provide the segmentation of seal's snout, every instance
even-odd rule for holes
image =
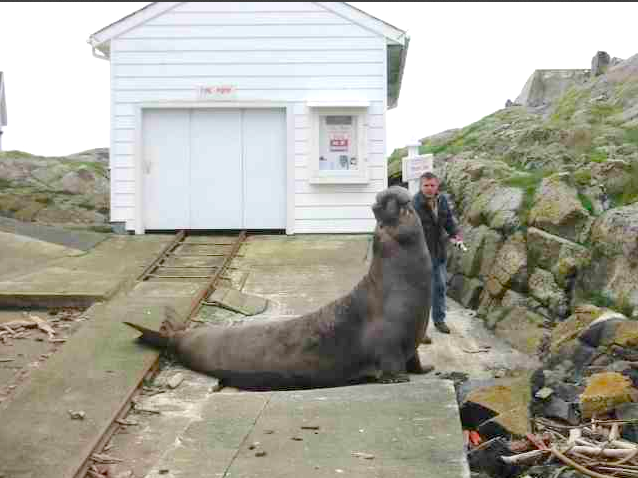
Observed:
[[[377,221],[382,224],[395,224],[399,219],[400,214],[403,208],[409,204],[411,200],[409,193],[405,188],[398,186],[392,186],[378,193],[376,197],[376,201],[372,208],[374,214]]]

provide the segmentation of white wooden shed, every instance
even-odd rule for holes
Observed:
[[[286,234],[311,233],[371,232],[375,223],[370,207],[377,192],[387,187],[386,110],[397,105],[409,41],[406,33],[344,2],[155,2],[93,34],[88,40],[96,57],[111,61],[111,222],[124,222],[127,230],[143,233],[147,230],[206,229],[285,230]]]

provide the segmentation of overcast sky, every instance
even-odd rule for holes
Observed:
[[[534,69],[565,68],[589,68],[592,56],[600,49],[623,59],[638,53],[636,26],[638,3],[471,3],[351,2],[357,7],[408,32],[411,40],[398,107],[389,111],[387,118],[388,154],[409,141],[448,129],[467,125],[503,107],[508,98],[514,100]],[[116,3],[56,3],[0,3],[0,69],[5,75],[8,121],[2,140],[3,150],[16,149],[45,156],[66,155],[92,148],[109,146],[109,64],[93,57],[86,41],[90,34],[148,4],[144,2]]]

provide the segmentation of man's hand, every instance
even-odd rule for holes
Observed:
[[[468,250],[463,241],[462,235],[460,233],[450,238],[451,242],[462,251],[465,252]]]

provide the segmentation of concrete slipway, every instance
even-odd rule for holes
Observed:
[[[159,413],[138,415],[139,426],[128,426],[114,436],[108,454],[120,458],[113,471],[132,470],[134,476],[236,476],[370,476],[399,477],[416,476],[469,477],[453,383],[430,375],[412,377],[412,382],[400,384],[375,384],[305,391],[256,393],[227,390],[212,392],[213,379],[183,369],[185,380],[177,389],[145,399]],[[124,319],[159,328],[165,304],[173,306],[182,316],[187,314],[201,282],[135,283],[134,279],[173,237],[169,235],[121,236],[107,235],[85,251],[68,246],[56,236],[57,244],[0,231],[10,261],[0,261],[0,300],[22,304],[97,301],[85,313],[91,317],[74,336],[17,390],[12,400],[0,409],[0,476],[7,478],[47,477],[71,478],[82,466],[117,412],[129,405],[131,396],[158,354],[135,343],[136,333],[120,324]],[[238,287],[248,273],[243,290],[270,299],[267,311],[249,320],[280,320],[312,310],[349,291],[367,270],[368,235],[250,236],[234,261],[228,282]],[[533,367],[528,358],[495,340],[461,308],[450,301],[449,323],[454,332],[450,337],[431,330],[434,344],[419,348],[424,363],[434,363],[439,371],[463,371],[475,377],[489,376],[493,368]],[[484,354],[464,354],[463,349],[476,349],[483,344],[492,347]],[[85,411],[85,420],[71,420],[68,410]]]

